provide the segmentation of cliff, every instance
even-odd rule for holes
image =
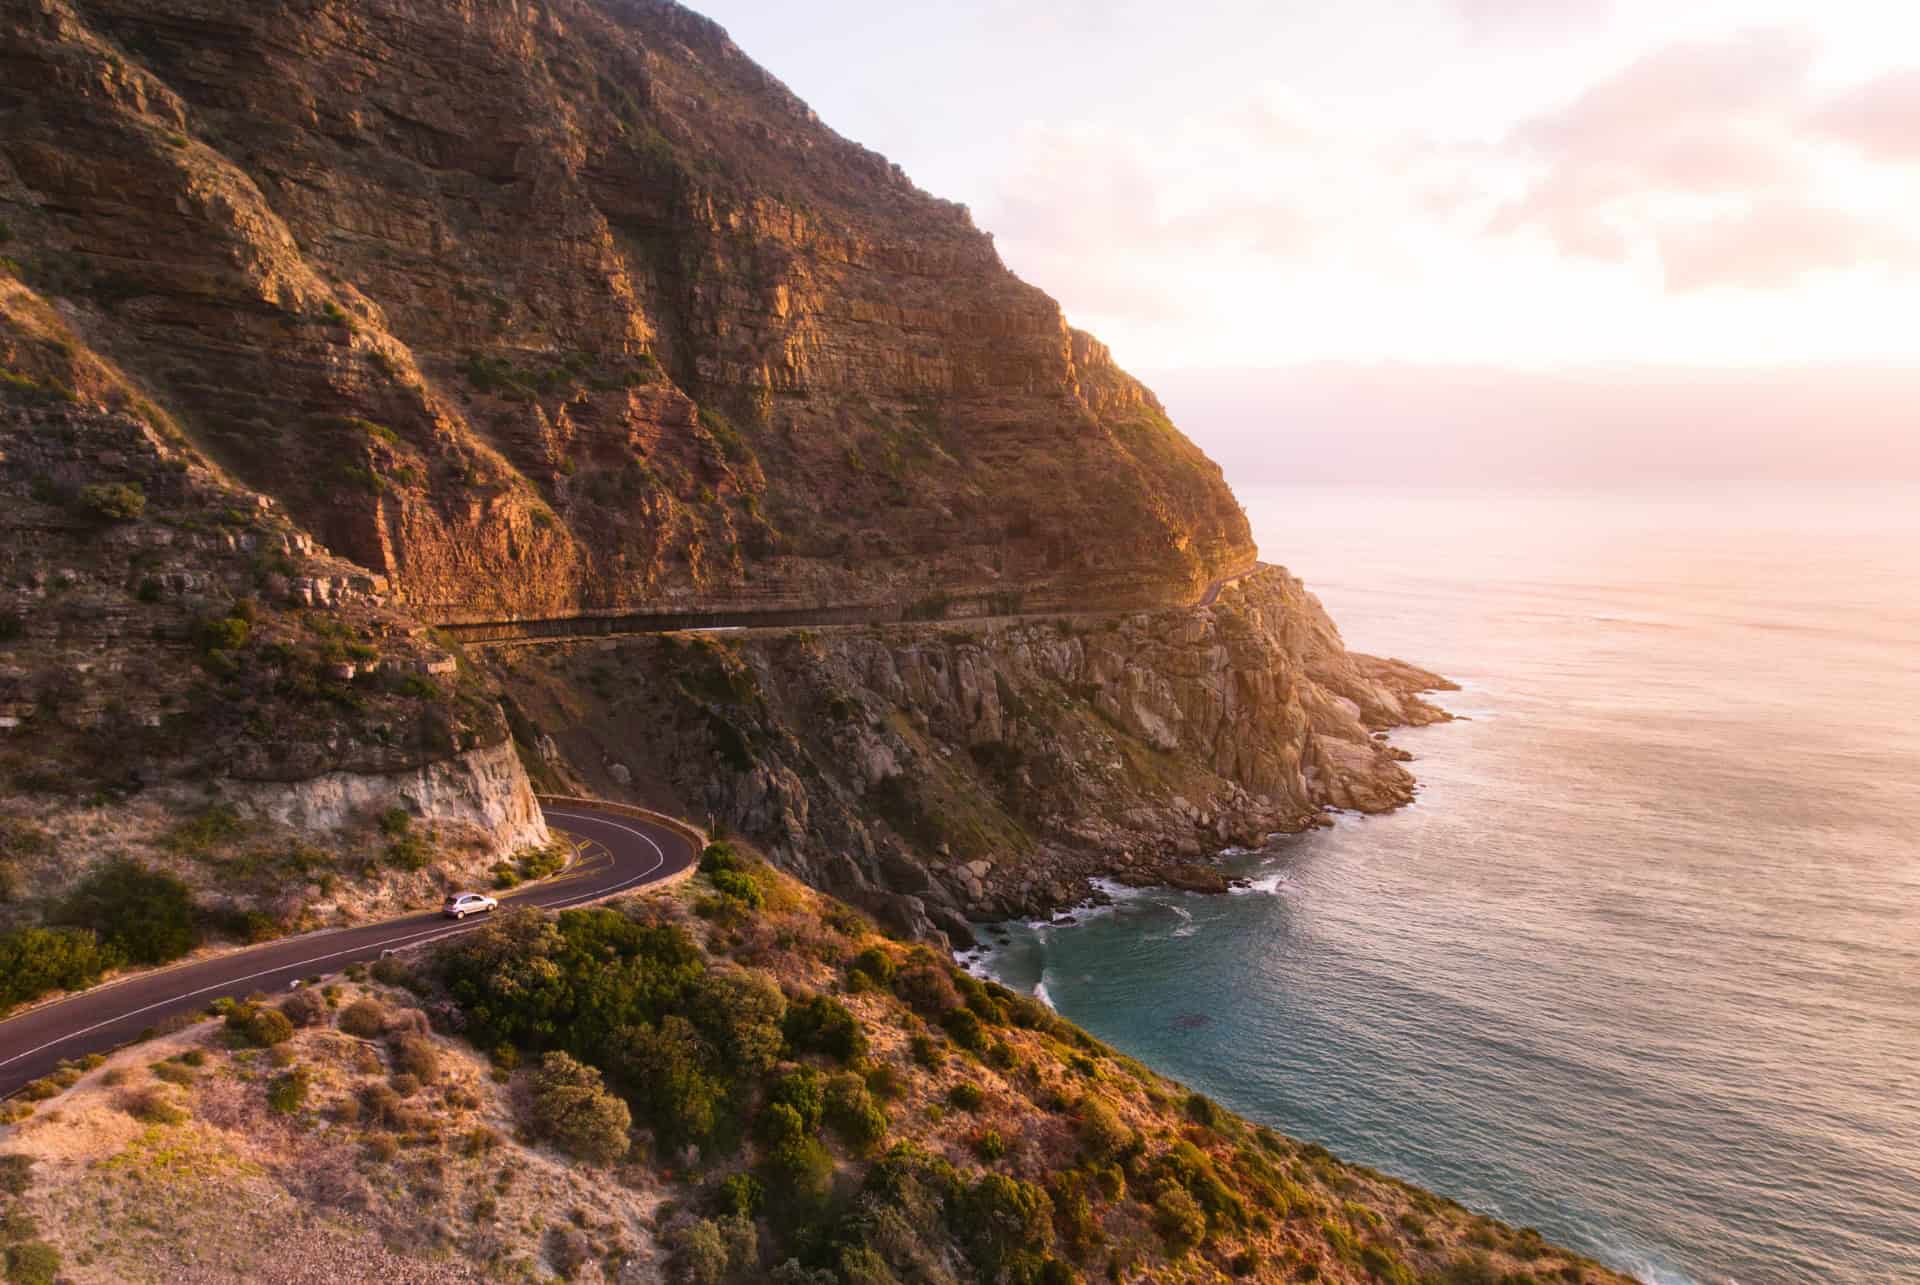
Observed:
[[[20,0],[0,20],[0,336],[12,397],[7,475],[35,536],[10,549],[24,640],[12,646],[11,787],[37,826],[26,891],[50,897],[94,858],[67,855],[101,787],[138,852],[158,861],[179,818],[232,809],[292,843],[306,830],[335,837],[337,878],[282,901],[330,912],[389,881],[344,856],[395,805],[459,842],[442,879],[470,878],[542,831],[491,696],[518,690],[510,676],[464,670],[424,632],[432,624],[703,607],[862,608],[937,619],[954,602],[1000,610],[1160,609],[1098,626],[1023,624],[967,633],[827,634],[817,646],[763,643],[711,664],[703,645],[644,643],[650,688],[631,697],[676,730],[670,745],[637,724],[602,729],[592,674],[550,691],[520,761],[620,792],[627,782],[762,835],[794,869],[870,901],[927,893],[948,918],[1067,897],[1099,868],[1206,880],[1182,864],[1207,844],[1305,823],[1320,805],[1390,806],[1410,785],[1362,728],[1394,722],[1397,695],[1364,678],[1296,584],[1189,616],[1203,587],[1254,565],[1246,521],[1218,472],[1096,339],[1069,329],[1053,300],[1011,275],[963,208],[922,193],[893,165],[835,134],[710,23],[665,0],[311,1],[269,8],[226,0]],[[75,516],[87,493],[151,485],[153,513]],[[82,572],[89,625],[43,601],[63,566]],[[744,707],[704,689],[715,665],[765,688]],[[594,743],[551,762],[532,751],[543,734]],[[909,902],[895,920],[926,931]]]
[[[264,7],[233,0],[21,0],[0,17],[0,209],[17,273],[239,480],[274,497],[328,548],[389,580],[430,620],[539,616],[670,600],[816,603],[999,592],[1137,604],[1181,602],[1253,557],[1245,520],[1214,466],[1171,427],[1156,401],[1042,293],[1011,276],[963,208],[926,196],[885,160],[835,135],[710,23],[665,0],[335,1]]]
[[[410,910],[452,882],[484,881],[494,863],[549,840],[500,710],[415,621],[390,608],[384,580],[322,550],[270,498],[236,486],[208,467],[152,405],[137,401],[13,282],[0,280],[0,697],[0,926],[41,918],[104,864],[125,856],[178,878],[220,929],[258,935],[323,924],[370,911]]]
[[[1414,782],[1383,730],[1446,717],[1414,693],[1449,684],[1414,667],[1348,653],[1318,601],[1282,569],[1268,568],[1226,587],[1213,605],[1183,610],[885,627],[766,631],[489,649],[484,667],[497,679],[525,757],[539,770],[564,773],[599,791],[711,816],[764,843],[781,863],[911,932],[968,940],[966,922],[1048,910],[1082,899],[1093,876],[1225,888],[1208,858],[1227,844],[1260,845],[1269,834],[1319,824],[1324,807],[1382,811],[1410,801]]]

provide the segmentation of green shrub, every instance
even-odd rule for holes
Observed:
[[[708,844],[703,851],[699,864],[700,873],[709,877],[724,871],[745,872],[745,863],[728,840],[718,839]]]
[[[970,1082],[961,1082],[953,1085],[949,1090],[947,1096],[949,1103],[958,1108],[970,1112],[978,1110],[985,1100],[984,1090],[977,1084]]]
[[[974,1151],[983,1160],[989,1163],[995,1162],[1004,1156],[1007,1149],[1003,1138],[996,1129],[986,1128],[973,1135],[971,1142]]]
[[[693,1285],[717,1285],[757,1266],[759,1258],[757,1231],[750,1219],[736,1214],[715,1219],[700,1219],[680,1224],[670,1229],[665,1239],[671,1254],[670,1261],[674,1279]]]
[[[0,1196],[17,1197],[25,1194],[31,1187],[32,1168],[35,1162],[34,1157],[24,1154],[11,1153],[0,1155]]]
[[[760,1180],[748,1173],[733,1173],[719,1184],[715,1197],[716,1208],[724,1215],[751,1217],[760,1211],[765,1201],[765,1189]]]
[[[892,1065],[882,1063],[869,1069],[866,1076],[866,1085],[876,1099],[889,1100],[899,1097],[905,1089],[899,1074]]]
[[[893,984],[897,995],[923,1016],[937,1020],[950,1011],[961,1007],[963,1001],[948,969],[932,963],[920,963],[898,972]]]
[[[762,1144],[770,1149],[777,1148],[792,1140],[810,1137],[813,1131],[799,1110],[784,1101],[767,1104],[755,1120],[755,1135]]]
[[[384,1030],[388,1012],[380,1002],[368,996],[357,1000],[342,1011],[338,1020],[339,1029],[347,1034],[364,1039],[377,1038]]]
[[[805,1221],[823,1208],[831,1192],[834,1164],[831,1156],[817,1138],[800,1136],[789,1138],[769,1148],[762,1168],[771,1212],[789,1221]]]
[[[827,1084],[825,1109],[827,1122],[853,1147],[861,1151],[870,1150],[884,1138],[888,1128],[888,1119],[884,1110],[872,1097],[863,1079],[848,1071],[835,1076]]]
[[[765,903],[765,897],[758,883],[748,873],[732,870],[719,870],[708,876],[715,890],[723,896],[749,909],[761,909]]]
[[[1135,1139],[1134,1132],[1105,1099],[1089,1094],[1079,1105],[1079,1134],[1083,1149],[1089,1160],[1098,1163],[1108,1160],[1131,1147]]]
[[[244,835],[246,828],[237,811],[230,806],[216,805],[204,809],[192,817],[173,826],[162,840],[162,846],[177,855],[203,856],[216,846]]]
[[[434,851],[431,838],[416,831],[409,831],[398,836],[389,843],[386,854],[388,863],[402,871],[416,872],[425,868],[433,859]]]
[[[11,1285],[55,1285],[59,1278],[61,1259],[57,1251],[44,1241],[31,1240],[8,1246],[5,1251],[7,1278]]]
[[[849,967],[852,972],[865,975],[883,986],[891,985],[896,975],[896,965],[890,953],[884,947],[874,946],[860,952]]]
[[[131,860],[120,858],[105,863],[86,878],[56,910],[56,923],[97,930],[105,947],[135,963],[156,964],[175,959],[196,947],[201,939],[194,903],[187,885],[170,875],[148,870]]]
[[[270,1109],[279,1114],[289,1115],[299,1110],[305,1103],[312,1081],[311,1071],[306,1066],[295,1066],[274,1080],[269,1088],[268,1103]]]
[[[140,517],[146,506],[146,498],[139,484],[108,483],[84,486],[79,494],[79,501],[84,508],[95,516],[108,521],[125,521]]]
[[[691,987],[688,1003],[697,1026],[727,1067],[740,1075],[759,1075],[778,1062],[785,1042],[784,1025],[787,1003],[777,984],[764,973],[709,972]]]
[[[203,653],[231,652],[245,646],[251,635],[251,624],[237,615],[203,618],[194,626],[194,641]]]
[[[768,1098],[769,1106],[777,1105],[789,1107],[795,1114],[803,1134],[811,1134],[817,1131],[825,1118],[826,1106],[826,1080],[819,1072],[811,1068],[801,1068],[784,1075],[770,1090]]]
[[[790,1005],[786,1013],[785,1032],[788,1042],[798,1051],[824,1053],[843,1062],[849,1062],[865,1056],[868,1047],[865,1033],[851,1011],[830,996],[818,994],[802,1003]]]
[[[1195,1091],[1186,1098],[1185,1109],[1188,1117],[1197,1123],[1210,1128],[1218,1127],[1221,1119],[1220,1109],[1212,1100]]]
[[[533,1120],[536,1132],[552,1140],[577,1158],[596,1164],[610,1164],[627,1154],[632,1116],[626,1104],[606,1091],[600,1072],[561,1052],[549,1052],[543,1059],[531,1083]]]
[[[234,1006],[226,1015],[225,1024],[228,1029],[256,1046],[269,1047],[283,1043],[292,1038],[294,1031],[291,1021],[279,1010],[249,1003]]]
[[[676,1014],[665,1017],[658,1025],[637,1027],[629,1036],[620,1057],[621,1081],[663,1142],[675,1146],[703,1141],[715,1128],[726,1097],[726,1084],[714,1065],[715,1053],[690,1022]]]
[[[963,1048],[977,1053],[985,1051],[987,1044],[985,1030],[976,1014],[968,1008],[957,1008],[946,1014],[941,1023],[943,1028],[954,1042]]]
[[[1384,1246],[1374,1243],[1367,1243],[1359,1248],[1358,1264],[1376,1280],[1392,1285],[1415,1285],[1415,1278],[1393,1252]]]
[[[916,1064],[928,1070],[937,1070],[944,1061],[939,1044],[927,1034],[916,1034],[911,1037],[909,1047],[911,1057]]]
[[[1207,1225],[1205,1213],[1189,1193],[1177,1184],[1165,1184],[1154,1200],[1154,1227],[1171,1252],[1178,1254],[1197,1246],[1205,1237]]]
[[[1051,1200],[1044,1190],[1032,1184],[997,1173],[986,1173],[967,1189],[956,1210],[955,1224],[972,1257],[985,1276],[997,1275],[1002,1266],[1019,1254],[1041,1252],[1053,1239]]]
[[[194,1069],[180,1063],[171,1061],[162,1061],[151,1065],[149,1071],[155,1078],[165,1082],[183,1086],[193,1084],[198,1077]]]

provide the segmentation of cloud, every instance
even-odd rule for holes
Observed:
[[[1872,158],[1896,163],[1920,164],[1920,69],[1905,69],[1886,74],[1833,99],[1810,117],[1814,128],[1857,147]]]
[[[1816,272],[1876,265],[1903,272],[1920,265],[1920,244],[1900,228],[1846,211],[1787,201],[1770,201],[1726,217],[1664,226],[1657,235],[1669,289],[1687,291],[1726,286],[1753,288],[1785,288]]]
[[[1497,237],[1537,232],[1566,258],[1625,264],[1643,252],[1657,258],[1668,291],[1783,288],[1811,274],[1877,265],[1903,269],[1920,261],[1917,243],[1884,217],[1817,199],[1814,178],[1826,139],[1807,127],[1813,96],[1810,78],[1819,47],[1804,31],[1766,28],[1655,49],[1557,108],[1520,123],[1507,138],[1504,151],[1532,174],[1521,193],[1494,210],[1485,227]],[[1920,159],[1920,143],[1894,126],[1920,105],[1920,85],[1874,83],[1815,116],[1829,132],[1852,130],[1862,146],[1910,147]]]
[[[1453,7],[1475,37],[1539,33],[1600,24],[1612,14],[1612,0],[1454,0]]]
[[[1031,130],[1021,139],[1018,162],[982,214],[1015,264],[1047,263],[1047,273],[1034,275],[1077,304],[1095,311],[1165,308],[1165,292],[1136,285],[1119,286],[1112,278],[1199,260],[1294,261],[1310,255],[1321,240],[1322,224],[1305,200],[1295,199],[1288,176],[1268,173],[1243,158],[1262,156],[1263,149],[1247,146],[1244,134],[1272,135],[1292,129],[1277,117],[1242,109],[1194,123],[1193,132],[1208,146],[1238,151],[1242,157],[1235,184],[1201,186],[1184,166],[1196,153],[1185,148],[1177,155],[1147,153],[1131,135],[1107,132]]]

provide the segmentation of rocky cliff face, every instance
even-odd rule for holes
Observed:
[[[373,848],[381,796],[468,842],[474,863],[541,836],[522,770],[714,814],[768,842],[790,866],[913,929],[1072,900],[1098,871],[1213,885],[1206,850],[1313,822],[1322,807],[1388,808],[1412,789],[1377,729],[1436,715],[1410,695],[1433,676],[1348,655],[1318,605],[1284,572],[1261,572],[1204,609],[1184,610],[1210,582],[1254,565],[1245,518],[1218,473],[1095,339],[1069,329],[1054,301],[1010,275],[963,208],[927,196],[881,158],[833,134],[710,23],[666,0],[299,0],[18,0],[0,14],[0,364],[10,382],[6,482],[20,502],[8,567],[17,629],[4,678],[14,788],[28,795],[77,763],[73,797],[162,800]],[[487,675],[460,670],[427,639],[424,624],[707,605],[887,607],[933,619],[951,602],[1029,614],[1016,622],[756,635],[732,645],[679,637],[503,656]],[[509,697],[522,754],[512,757],[493,694]],[[148,513],[114,512],[139,485]],[[1108,611],[1039,621],[1032,611]]]
[[[785,865],[913,930],[965,937],[964,921],[1052,909],[1085,896],[1091,875],[1225,888],[1209,858],[1221,848],[1320,823],[1325,807],[1382,811],[1410,801],[1414,783],[1382,731],[1446,717],[1414,693],[1448,684],[1411,666],[1347,653],[1331,621],[1298,581],[1274,567],[1229,586],[1212,607],[944,626],[778,631],[493,650],[490,660],[530,758],[614,794],[631,793],[710,814],[767,845]]]
[[[266,7],[233,0],[20,0],[0,20],[0,206],[18,273],[244,483],[274,495],[330,548],[391,581],[433,618],[542,615],[663,600],[854,601],[1004,591],[1146,604],[1185,601],[1214,575],[1252,560],[1247,525],[1217,472],[1092,338],[1069,330],[1052,300],[1011,276],[963,208],[928,197],[883,159],[833,134],[710,23],[665,0],[314,1]]]
[[[0,925],[35,913],[108,857],[131,854],[174,869],[192,886],[288,927],[375,903],[436,895],[430,865],[452,878],[482,877],[493,862],[548,838],[499,709],[414,620],[392,609],[386,580],[324,551],[270,499],[224,479],[120,373],[82,347],[57,313],[16,282],[0,278],[0,818]]]

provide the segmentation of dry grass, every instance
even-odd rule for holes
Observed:
[[[325,1024],[304,1028],[285,1046],[313,1078],[305,1103],[289,1116],[268,1109],[268,1087],[283,1072],[263,1050],[228,1050],[214,1021],[122,1051],[76,1081],[48,1111],[0,1132],[0,1150],[34,1157],[33,1182],[22,1203],[64,1258],[63,1279],[82,1285],[142,1280],[193,1282],[466,1281],[545,1274],[543,1230],[580,1211],[594,1258],[576,1279],[604,1279],[599,1259],[628,1259],[646,1280],[653,1251],[651,1220],[662,1193],[643,1173],[634,1185],[614,1184],[519,1142],[508,1089],[494,1082],[484,1059],[466,1045],[423,1034],[391,994],[382,1005],[408,1060],[422,1066],[430,1049],[438,1075],[406,1099],[404,1116],[381,1123],[357,1110],[361,1093],[393,1073],[385,1045],[366,1044]],[[205,1058],[197,1071],[174,1059],[191,1049]],[[361,995],[349,985],[336,998],[345,1005]],[[268,1229],[299,1229],[296,1235],[262,1234]]]

